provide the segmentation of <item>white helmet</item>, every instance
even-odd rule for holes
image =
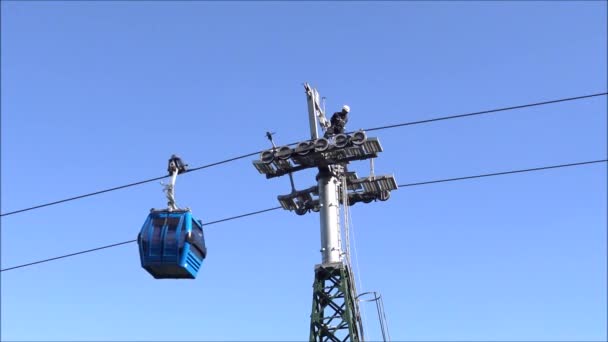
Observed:
[[[344,105],[342,109],[344,110],[342,111],[348,112],[346,113],[350,112],[350,107],[348,105]]]

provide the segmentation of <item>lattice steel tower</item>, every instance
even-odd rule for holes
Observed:
[[[363,130],[352,133],[335,132],[326,118],[319,99],[318,91],[304,83],[307,97],[311,136],[311,139],[297,143],[295,147],[286,146],[276,147],[270,133],[266,133],[273,147],[261,154],[260,159],[253,162],[255,168],[269,179],[289,174],[292,187],[291,194],[277,196],[279,201],[284,209],[303,215],[312,211],[320,213],[320,225],[322,262],[315,266],[315,276],[313,286],[313,299],[310,326],[310,341],[364,341],[364,335],[351,263],[348,218],[348,207],[358,202],[370,203],[377,200],[386,201],[390,196],[390,192],[397,189],[397,184],[393,175],[374,176],[372,163],[372,174],[364,178],[358,178],[355,172],[348,172],[347,165],[352,161],[376,158],[382,148],[377,138],[368,138]],[[309,168],[318,168],[317,185],[303,190],[295,190],[292,173]],[[325,133],[325,137],[319,137],[318,130],[319,123]],[[345,217],[340,225],[340,207]]]

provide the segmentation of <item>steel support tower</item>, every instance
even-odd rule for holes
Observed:
[[[315,266],[313,289],[313,298],[309,337],[310,341],[364,341],[364,336],[349,252],[348,226],[344,225],[344,232],[340,224],[340,207],[345,209],[358,202],[369,203],[377,200],[386,201],[390,196],[390,192],[397,189],[397,184],[393,175],[373,176],[358,178],[355,172],[348,172],[347,165],[352,161],[376,158],[382,148],[377,138],[368,138],[364,131],[319,137],[318,125],[325,131],[330,125],[320,104],[318,91],[304,83],[307,97],[311,139],[297,143],[295,147],[286,146],[276,147],[269,132],[267,135],[273,144],[272,149],[262,152],[259,160],[253,161],[255,168],[269,179],[288,174],[291,180],[292,190],[290,194],[277,196],[279,201],[284,209],[303,215],[312,211],[320,213],[321,263]],[[301,190],[295,190],[292,173],[309,168],[318,168],[317,185]],[[346,245],[342,245],[342,236],[346,237]]]

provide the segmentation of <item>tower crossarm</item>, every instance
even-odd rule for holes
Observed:
[[[340,164],[346,164],[352,161],[359,160],[363,160],[377,157],[379,152],[382,152],[382,147],[378,139],[374,137],[368,138],[364,131],[357,131],[351,135],[345,134],[340,134],[330,138],[321,138],[314,140],[309,140],[298,143],[296,147],[284,146],[267,150],[261,153],[260,159],[253,161],[253,164],[260,174],[264,174],[268,179],[282,176],[286,174],[310,168],[326,167],[331,165]]]
[[[398,189],[397,183],[393,175],[384,175],[361,178],[356,178],[356,173],[348,171],[347,177],[348,205],[351,206],[359,202],[369,203],[376,200],[385,201],[389,199],[391,191]],[[285,195],[279,195],[277,198],[283,209],[293,211],[299,215],[303,215],[311,211],[318,212],[320,208],[318,184],[303,190],[299,190]],[[340,197],[340,204],[344,205],[341,195]]]

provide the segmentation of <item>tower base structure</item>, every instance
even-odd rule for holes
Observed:
[[[315,278],[313,286],[313,302],[310,329],[310,341],[321,342],[341,342],[350,341],[357,342],[362,341],[361,320],[356,309],[355,294],[354,288],[352,282],[352,274],[346,265],[341,262],[315,265]]]

